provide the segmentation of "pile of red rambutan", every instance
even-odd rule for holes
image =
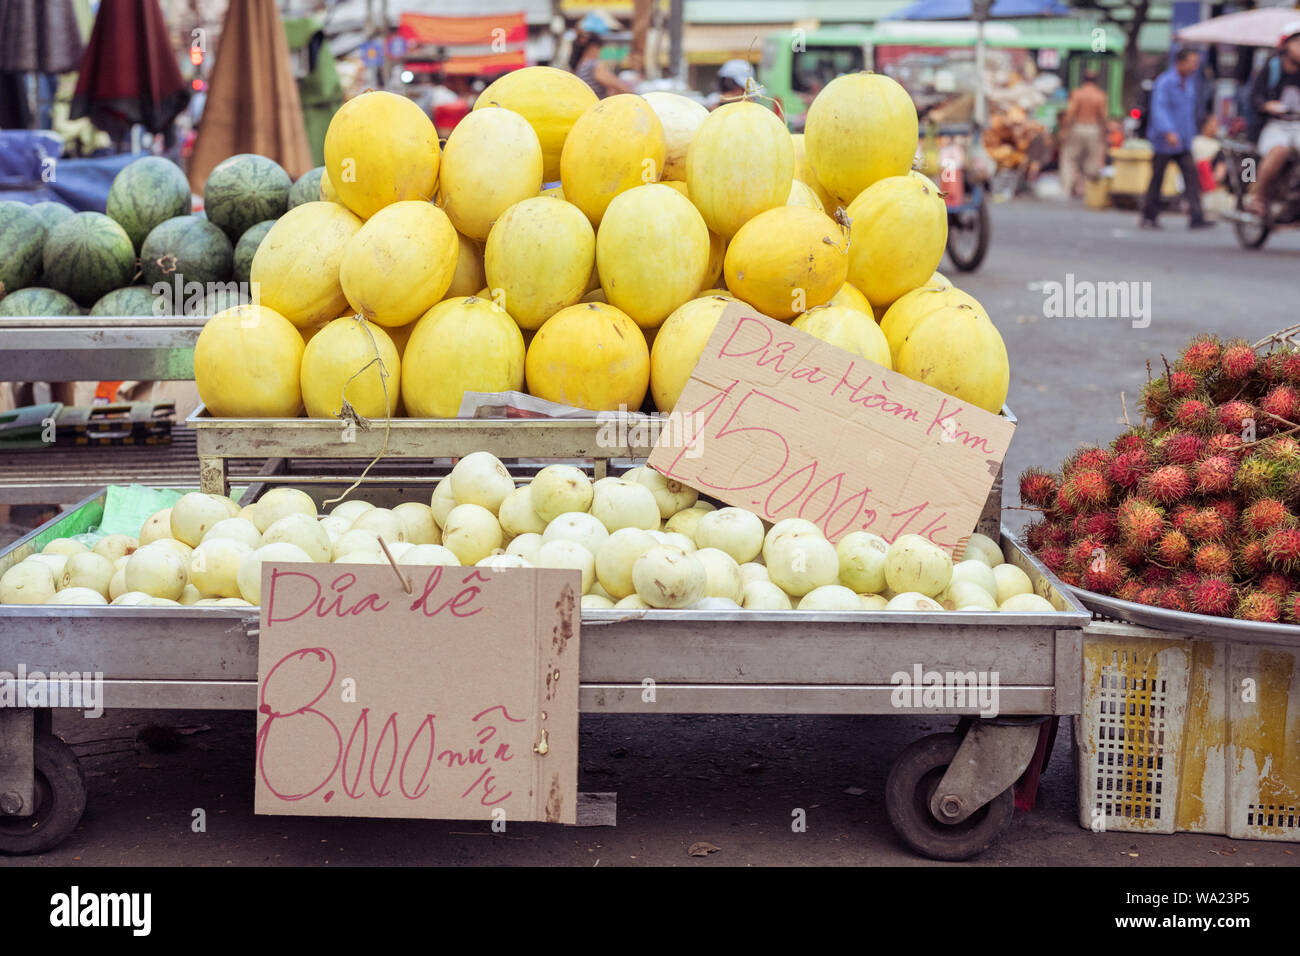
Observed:
[[[1209,335],[1193,339],[1164,374],[1149,381],[1143,392],[1144,424],[1120,435],[1108,447],[1083,447],[1068,458],[1056,474],[1033,468],[1020,475],[1021,505],[1043,512],[1024,533],[1029,548],[1067,584],[1125,600],[1169,609],[1258,621],[1300,624],[1300,363],[1300,349],[1281,347],[1260,356],[1244,339],[1224,343]]]

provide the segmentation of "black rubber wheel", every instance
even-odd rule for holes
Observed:
[[[947,824],[935,818],[929,807],[930,800],[949,765],[955,757],[963,738],[959,733],[928,735],[909,745],[893,763],[887,780],[885,794],[886,809],[891,824],[901,839],[916,852],[936,860],[957,861],[969,859],[981,853],[994,843],[1011,821],[1014,810],[1014,793],[1010,787],[961,823]]]
[[[1263,246],[1271,231],[1270,227],[1267,223],[1250,224],[1234,220],[1233,225],[1235,235],[1240,246],[1245,249],[1250,250],[1258,249]]]
[[[76,756],[65,742],[53,735],[43,734],[35,737],[35,814],[23,817],[0,816],[0,854],[29,854],[45,852],[61,843],[75,829],[87,805],[84,777]]]
[[[982,263],[987,253],[991,237],[991,223],[987,200],[980,203],[976,211],[960,213],[949,217],[949,227],[946,248],[949,257],[958,270],[968,272],[976,270]]]

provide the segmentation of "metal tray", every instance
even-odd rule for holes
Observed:
[[[1220,639],[1231,642],[1300,647],[1300,626],[1247,621],[1171,610],[1126,601],[1063,584],[1081,604],[1095,614],[1154,629],[1172,632],[1191,637]]]
[[[0,317],[0,381],[190,380],[194,379],[193,348],[207,317],[84,317]]]

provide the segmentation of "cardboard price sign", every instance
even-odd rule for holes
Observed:
[[[757,313],[741,302],[725,309],[647,463],[665,475],[773,521],[797,516],[814,522],[832,542],[859,529],[872,532],[891,542],[904,533],[919,533],[950,553],[974,530],[1014,431],[1013,423]]]
[[[580,574],[569,570],[432,566],[402,569],[413,587],[408,595],[390,565],[267,564],[263,565],[254,812],[265,814],[425,818],[576,822]]]

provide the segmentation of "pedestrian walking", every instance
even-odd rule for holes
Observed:
[[[1182,174],[1189,211],[1189,228],[1196,229],[1214,225],[1204,218],[1201,202],[1199,180],[1191,149],[1198,130],[1198,107],[1196,83],[1193,78],[1199,68],[1199,52],[1185,47],[1176,54],[1175,65],[1157,77],[1152,92],[1148,135],[1154,151],[1150,181],[1142,210],[1140,225],[1144,228],[1158,228],[1162,186],[1166,169],[1170,162],[1176,163]]]
[[[1106,123],[1108,111],[1108,96],[1099,86],[1097,72],[1090,70],[1084,74],[1083,81],[1071,94],[1061,122],[1064,133],[1061,147],[1060,164],[1061,189],[1066,197],[1072,199],[1082,195],[1083,189],[1082,183],[1096,179],[1102,166],[1106,150]]]

